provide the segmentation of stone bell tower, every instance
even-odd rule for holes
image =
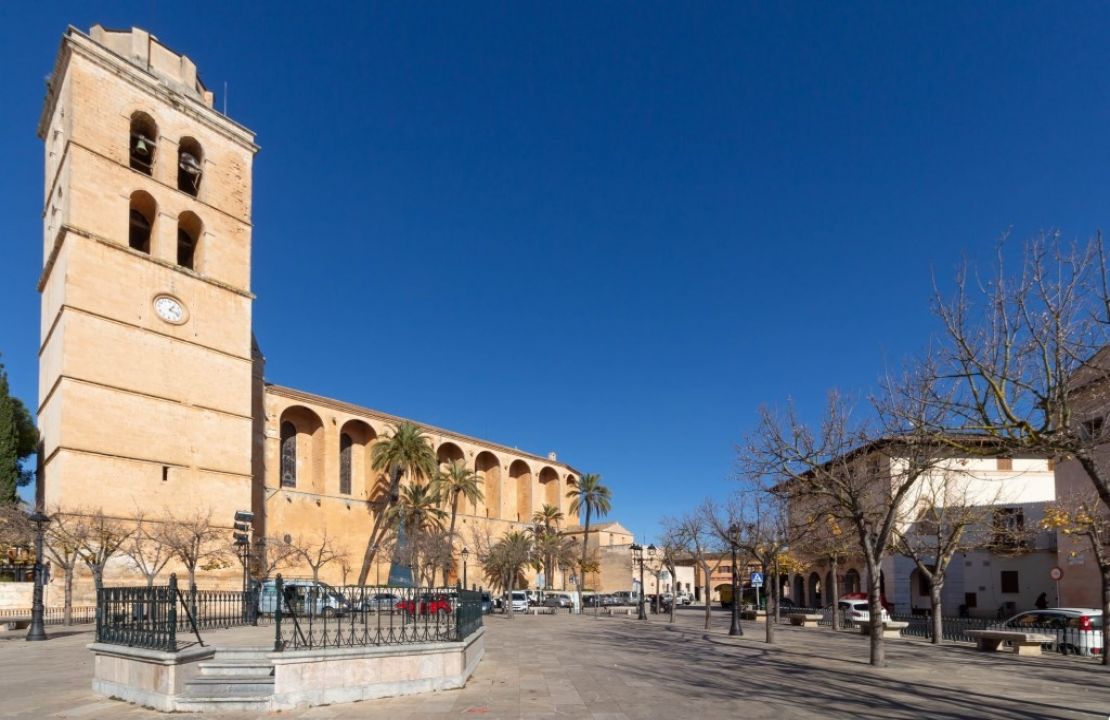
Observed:
[[[252,368],[250,265],[251,241],[251,166],[256,150],[252,132],[216,111],[192,61],[141,29],[109,30],[97,25],[87,35],[71,27],[65,32],[50,81],[37,135],[45,144],[44,265],[39,285],[41,296],[39,423],[44,442],[40,498],[48,511],[100,508],[117,517],[182,515],[212,509],[214,523],[228,526],[235,510],[251,508]]]

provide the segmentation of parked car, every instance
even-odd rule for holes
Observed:
[[[528,604],[530,606],[538,606],[541,602],[539,592],[529,590],[524,592],[526,592]]]
[[[1103,618],[1102,610],[1093,608],[1049,608],[1020,613],[993,627],[1038,632],[1056,638],[1047,648],[1066,654],[1075,654],[1087,656],[1101,655],[1103,651],[1103,640],[1102,636]]]
[[[283,612],[290,612],[304,616],[331,616],[344,614],[349,608],[349,604],[343,595],[327,584],[310,580],[289,579],[283,581],[283,596],[281,605]],[[278,605],[276,582],[272,580],[266,580],[259,586],[259,614],[271,615],[276,612]]]
[[[678,606],[686,606],[692,604],[692,599],[689,593],[683,592],[679,592],[675,597],[675,601]]]
[[[547,593],[546,597],[543,604],[546,607],[551,607],[566,608],[573,607],[574,603],[573,597],[567,593]]]
[[[451,602],[449,597],[441,594],[435,595],[428,593],[423,593],[418,600],[408,599],[399,601],[395,607],[411,615],[420,615],[424,616],[449,614],[451,610]]]
[[[395,593],[388,593],[380,592],[366,596],[359,604],[357,610],[375,611],[390,610],[396,607],[397,603],[403,599]]]
[[[870,608],[869,601],[866,597],[862,598],[844,596],[836,603],[836,610],[841,612],[845,619],[857,624],[865,624],[870,622]],[[830,618],[833,611],[833,605],[828,605],[822,611],[826,618]],[[892,620],[885,606],[881,612],[882,620],[886,622]]]
[[[483,615],[492,613],[494,606],[493,600],[491,594],[487,592],[483,592],[481,596],[481,607]]]
[[[529,604],[528,596],[526,591],[512,591],[511,596],[511,607],[514,612],[522,612],[527,611]]]
[[[613,597],[616,601],[617,604],[624,605],[634,605],[638,599],[637,594],[632,591],[619,591],[614,593],[613,592]]]

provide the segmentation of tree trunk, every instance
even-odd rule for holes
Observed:
[[[765,613],[765,640],[767,644],[774,644],[775,632],[775,626],[777,622],[778,610],[778,578],[776,574],[771,583],[766,584],[767,590],[767,605]],[[767,570],[768,564],[763,562],[764,578],[768,577]]]
[[[829,590],[829,598],[832,608],[832,629],[838,632],[841,628],[841,624],[838,605],[839,597],[839,591],[837,574],[838,568],[838,559],[834,554],[830,560],[831,565],[830,574],[832,581]]]
[[[868,559],[869,613],[869,622],[871,630],[870,639],[870,665],[882,667],[886,665],[885,658],[885,650],[882,633],[883,625],[881,597],[881,570],[878,564]]]
[[[369,570],[379,548],[382,532],[381,525],[388,511],[397,495],[400,479],[402,473],[399,469],[391,468],[389,490],[386,496],[386,501],[378,513],[368,540],[359,577],[358,584],[361,586],[365,585]]]
[[[451,513],[448,540],[449,548],[448,558],[445,563],[443,570],[444,585],[448,585],[448,579],[450,567],[453,561],[453,553],[457,512],[458,496],[458,492],[454,491],[451,504]],[[456,585],[461,582],[457,572]],[[432,586],[434,586],[434,568],[433,570]]]
[[[64,583],[64,616],[63,621],[66,626],[72,625],[73,593],[74,567],[70,566],[65,568]]]
[[[588,538],[590,519],[590,506],[587,504],[585,508],[585,514],[582,557],[580,568],[580,590],[586,587],[586,570],[588,555]]]
[[[709,573],[707,569],[704,569],[705,583],[703,590],[703,597],[705,605],[705,619],[704,628],[709,631],[711,624],[711,611],[710,588],[710,584]]]
[[[1103,564],[1101,568],[1102,598],[1103,619],[1102,626],[1102,651],[1101,664],[1104,666],[1110,665],[1110,654],[1107,652],[1110,647],[1110,623],[1105,619],[1110,618],[1110,565]]]
[[[930,640],[932,644],[941,644],[943,635],[942,597],[941,596],[943,585],[934,578],[931,583],[930,593],[931,613],[931,636]]]
[[[151,574],[146,574],[146,585],[147,589],[152,589],[154,584],[155,576]]]

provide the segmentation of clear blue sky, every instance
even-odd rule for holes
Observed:
[[[963,255],[984,256],[1006,230],[1022,240],[1047,227],[1084,239],[1105,224],[1110,192],[1110,79],[1107,44],[1110,7],[1075,3],[760,4],[474,3],[165,3],[147,2],[6,3],[0,9],[0,60],[6,70],[0,126],[0,270],[0,348],[16,394],[36,404],[42,150],[34,134],[47,75],[65,25],[147,26],[167,44],[193,57],[221,106],[224,81],[229,82],[228,114],[259,133],[254,196],[255,330],[268,360],[268,379],[541,453],[551,450],[583,471],[601,473],[614,492],[614,517],[638,533],[655,533],[659,517],[729,490],[734,445],[752,425],[758,405],[794,398],[811,410],[831,385],[864,389],[883,368],[919,348],[935,327],[928,310],[932,269],[946,278]]]

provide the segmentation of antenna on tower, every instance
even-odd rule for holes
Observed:
[[[225,79],[224,83],[223,104],[223,113],[226,117],[227,113],[228,86],[228,83]]]

